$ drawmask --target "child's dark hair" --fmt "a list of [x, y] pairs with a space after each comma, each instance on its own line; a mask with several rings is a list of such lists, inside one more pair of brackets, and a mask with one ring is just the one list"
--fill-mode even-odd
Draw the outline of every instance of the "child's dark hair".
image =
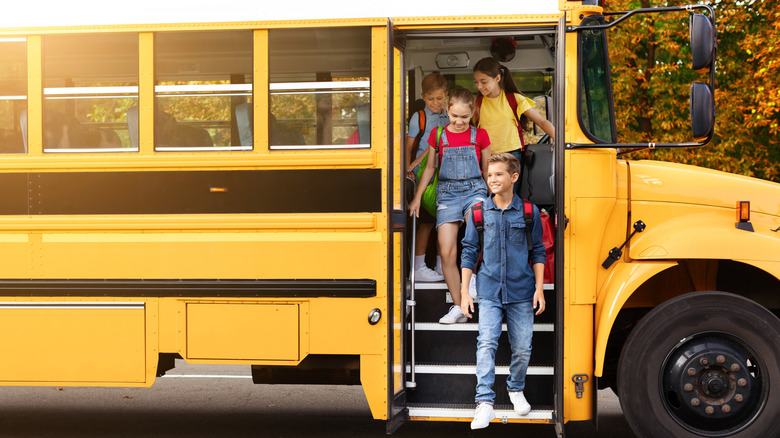
[[474, 96], [472, 92], [466, 88], [460, 87], [456, 87], [450, 92], [449, 96], [448, 105], [448, 109], [454, 103], [461, 103], [469, 106], [473, 113], [476, 109]]
[[422, 81], [421, 86], [422, 93], [429, 93], [439, 89], [443, 89], [446, 93], [447, 87], [447, 81], [444, 76], [437, 72], [433, 72], [425, 76]]
[[507, 92], [522, 94], [519, 90], [514, 81], [508, 68], [492, 57], [486, 57], [477, 62], [474, 67], [473, 71], [476, 72], [478, 71], [492, 78], [496, 78], [500, 73], [501, 77], [501, 87]]
[[519, 174], [520, 168], [520, 163], [518, 159], [513, 155], [509, 153], [505, 152], [500, 154], [491, 155], [488, 161], [488, 165], [495, 163], [505, 163], [508, 171], [510, 175], [517, 173]]

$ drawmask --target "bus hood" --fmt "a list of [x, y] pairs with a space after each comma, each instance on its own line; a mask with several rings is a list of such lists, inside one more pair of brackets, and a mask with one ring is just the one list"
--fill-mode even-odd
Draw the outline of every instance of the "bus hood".
[[650, 161], [628, 161], [631, 178], [631, 186], [630, 197], [633, 202], [647, 201], [703, 205], [735, 209], [737, 201], [750, 201], [751, 211], [780, 217], [780, 184], [749, 177], [693, 166], [673, 163]]

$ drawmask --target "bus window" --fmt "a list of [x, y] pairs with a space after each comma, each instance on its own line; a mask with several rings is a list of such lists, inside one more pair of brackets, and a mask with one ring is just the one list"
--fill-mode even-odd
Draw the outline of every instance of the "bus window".
[[[580, 55], [581, 69], [579, 106], [580, 122], [583, 130], [590, 139], [597, 142], [617, 142], [614, 117], [612, 110], [612, 92], [610, 84], [610, 73], [605, 34], [603, 30], [581, 32], [580, 41]], [[591, 18], [583, 21], [582, 25], [597, 25], [602, 23], [598, 20]]]
[[370, 27], [350, 27], [346, 28], [275, 29], [269, 30], [269, 57], [270, 91], [269, 142], [271, 150], [309, 149], [349, 149], [370, 147]]
[[249, 30], [189, 32], [160, 32], [155, 35], [155, 151], [201, 151], [252, 150], [251, 136], [241, 132], [251, 128], [245, 115], [252, 101], [253, 63], [253, 33]]
[[128, 110], [138, 103], [138, 34], [101, 34], [97, 35], [48, 35], [43, 38], [43, 146], [45, 152], [115, 152], [138, 151], [131, 144], [128, 126]]
[[26, 153], [26, 144], [27, 72], [26, 39], [0, 39], [0, 153]]

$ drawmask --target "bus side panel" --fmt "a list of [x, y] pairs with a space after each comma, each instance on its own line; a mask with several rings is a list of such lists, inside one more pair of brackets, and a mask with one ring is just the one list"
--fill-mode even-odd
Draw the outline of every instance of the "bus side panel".
[[146, 320], [144, 303], [91, 303], [74, 301], [64, 302], [47, 301], [27, 302], [16, 301], [0, 303], [0, 349], [4, 358], [0, 363], [0, 380], [6, 383], [53, 384], [57, 382], [69, 382], [73, 384], [86, 384], [103, 382], [142, 383], [146, 382]]
[[263, 360], [280, 360], [297, 361], [299, 357], [299, 348], [300, 306], [296, 304], [201, 304], [193, 303], [187, 305], [187, 357], [198, 359], [219, 359], [232, 358]]

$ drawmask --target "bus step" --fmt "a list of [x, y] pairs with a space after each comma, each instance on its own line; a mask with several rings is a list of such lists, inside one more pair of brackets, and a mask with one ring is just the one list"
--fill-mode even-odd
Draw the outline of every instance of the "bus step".
[[[412, 405], [407, 405], [409, 413], [410, 420], [419, 420], [426, 421], [435, 418], [439, 418], [451, 420], [470, 421], [473, 419], [475, 409], [474, 405], [445, 406], [445, 407], [434, 405]], [[493, 422], [498, 423], [507, 422], [511, 423], [522, 422], [552, 422], [553, 410], [551, 406], [534, 406], [529, 414], [525, 416], [520, 416], [515, 413], [511, 405], [494, 405], [496, 418]]]
[[[454, 375], [476, 375], [476, 365], [468, 364], [455, 365], [443, 364], [417, 364], [414, 371], [419, 374]], [[554, 366], [528, 366], [527, 376], [552, 376], [554, 373]], [[495, 375], [509, 375], [509, 365], [497, 365], [495, 368]], [[411, 366], [407, 364], [406, 369], [407, 373], [411, 373]]]
[[[423, 323], [416, 323], [414, 328], [418, 331], [451, 331], [458, 332], [462, 331], [473, 332], [478, 332], [478, 323], [472, 323], [444, 324], [437, 323], [425, 322]], [[533, 332], [554, 332], [554, 324], [550, 323], [535, 323], [533, 326]], [[502, 331], [506, 333], [507, 327], [505, 322], [502, 326]], [[406, 328], [411, 328], [411, 323], [409, 323]]]

